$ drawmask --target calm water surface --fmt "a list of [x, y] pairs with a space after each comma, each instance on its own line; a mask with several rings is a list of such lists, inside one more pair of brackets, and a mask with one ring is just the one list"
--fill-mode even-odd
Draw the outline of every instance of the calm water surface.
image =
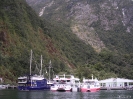
[[10, 90], [0, 90], [0, 99], [133, 99], [133, 90], [102, 90], [98, 92], [83, 92], [85, 93], [77, 92], [59, 92], [43, 91], [26, 91]]

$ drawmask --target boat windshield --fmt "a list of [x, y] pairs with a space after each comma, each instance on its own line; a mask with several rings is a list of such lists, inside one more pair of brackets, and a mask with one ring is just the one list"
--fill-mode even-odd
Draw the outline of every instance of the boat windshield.
[[26, 82], [27, 81], [26, 77], [25, 79], [18, 79], [18, 82]]
[[63, 84], [70, 83], [70, 80], [56, 80], [55, 83], [58, 84]]
[[86, 81], [83, 83], [88, 84], [94, 84], [96, 82], [92, 81]]
[[79, 83], [81, 81], [77, 80], [76, 79], [75, 83]]

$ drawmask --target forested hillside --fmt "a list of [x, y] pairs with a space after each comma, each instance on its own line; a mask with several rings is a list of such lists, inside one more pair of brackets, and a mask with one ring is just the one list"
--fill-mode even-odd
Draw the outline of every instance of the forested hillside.
[[0, 2], [0, 55], [0, 77], [1, 77], [6, 81], [11, 83], [11, 82], [16, 80], [18, 76], [26, 74], [30, 73], [29, 72], [29, 67], [30, 51], [32, 48], [34, 57], [33, 61], [36, 61], [36, 63], [34, 62], [32, 68], [33, 66], [33, 71], [35, 70], [36, 64], [40, 65], [40, 55], [43, 55], [43, 64], [44, 66], [48, 66], [49, 61], [51, 60], [54, 68], [54, 73], [58, 73], [62, 71], [67, 72], [73, 72], [72, 67], [73, 69], [75, 68], [77, 64], [84, 64], [84, 63], [87, 59], [88, 55], [92, 56], [90, 54], [95, 53], [92, 48], [87, 46], [74, 35], [66, 28], [60, 27], [50, 23], [48, 21], [39, 19], [39, 18], [33, 10], [28, 6], [24, 0], [17, 0], [11, 1], [5, 0]]
[[[131, 0], [78, 0], [32, 0], [34, 1], [34, 5], [30, 2], [28, 2], [29, 0], [26, 1], [29, 3], [29, 4], [36, 12], [42, 19], [46, 19], [59, 26], [60, 25], [65, 28], [67, 27], [67, 28], [81, 40], [87, 44], [87, 46], [90, 45], [95, 51], [96, 53], [93, 58], [91, 55], [92, 60], [91, 61], [89, 57], [86, 63], [79, 66], [79, 74], [84, 75], [85, 75], [85, 70], [87, 71], [86, 72], [90, 71], [90, 73], [92, 73], [92, 69], [100, 71], [100, 73], [96, 72], [95, 74], [100, 75], [100, 78], [104, 74], [106, 75], [105, 71], [108, 73], [113, 73], [120, 77], [125, 77], [130, 78], [133, 71], [132, 72], [133, 64], [132, 66], [133, 44], [132, 46], [133, 40], [132, 41], [133, 35], [133, 15], [131, 14], [133, 10], [133, 1]], [[114, 75], [112, 74], [108, 74], [113, 77]], [[86, 73], [86, 77], [89, 74], [89, 73]]]
[[[8, 83], [16, 83], [17, 77], [29, 73], [29, 68], [30, 50], [33, 49], [33, 60], [32, 69], [35, 73], [36, 65], [40, 67], [40, 56], [43, 55], [43, 68], [48, 66], [49, 61], [51, 60], [52, 64], [55, 74], [64, 73], [73, 74], [81, 78], [85, 76], [86, 77], [90, 77], [92, 73], [100, 79], [111, 77], [117, 77], [133, 78], [133, 54], [124, 52], [125, 53], [117, 53], [118, 49], [116, 52], [111, 51], [108, 46], [104, 46], [97, 52], [90, 44], [85, 42], [79, 38], [73, 32], [71, 28], [70, 24], [67, 23], [71, 21], [54, 21], [50, 18], [48, 19], [44, 17], [40, 18], [31, 7], [27, 4], [25, 0], [15, 0], [11, 1], [7, 0], [2, 0], [4, 1], [0, 1], [0, 76]], [[97, 31], [101, 32], [95, 24], [93, 24], [97, 29]]]

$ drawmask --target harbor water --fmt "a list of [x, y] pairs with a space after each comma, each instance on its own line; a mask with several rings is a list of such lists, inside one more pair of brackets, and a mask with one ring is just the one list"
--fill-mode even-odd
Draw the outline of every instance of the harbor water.
[[44, 91], [19, 91], [16, 89], [10, 90], [12, 89], [8, 90], [10, 89], [6, 90], [0, 90], [0, 99], [133, 99], [133, 91], [131, 90], [101, 90], [97, 92], [60, 92]]

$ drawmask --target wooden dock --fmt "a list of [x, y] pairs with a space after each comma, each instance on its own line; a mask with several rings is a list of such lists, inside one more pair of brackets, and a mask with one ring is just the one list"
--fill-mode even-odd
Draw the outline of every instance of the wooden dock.
[[13, 85], [10, 85], [6, 88], [9, 89], [17, 89], [17, 86]]
[[16, 85], [12, 85], [6, 84], [8, 85], [2, 85], [3, 87], [3, 89], [17, 89], [17, 86]]

